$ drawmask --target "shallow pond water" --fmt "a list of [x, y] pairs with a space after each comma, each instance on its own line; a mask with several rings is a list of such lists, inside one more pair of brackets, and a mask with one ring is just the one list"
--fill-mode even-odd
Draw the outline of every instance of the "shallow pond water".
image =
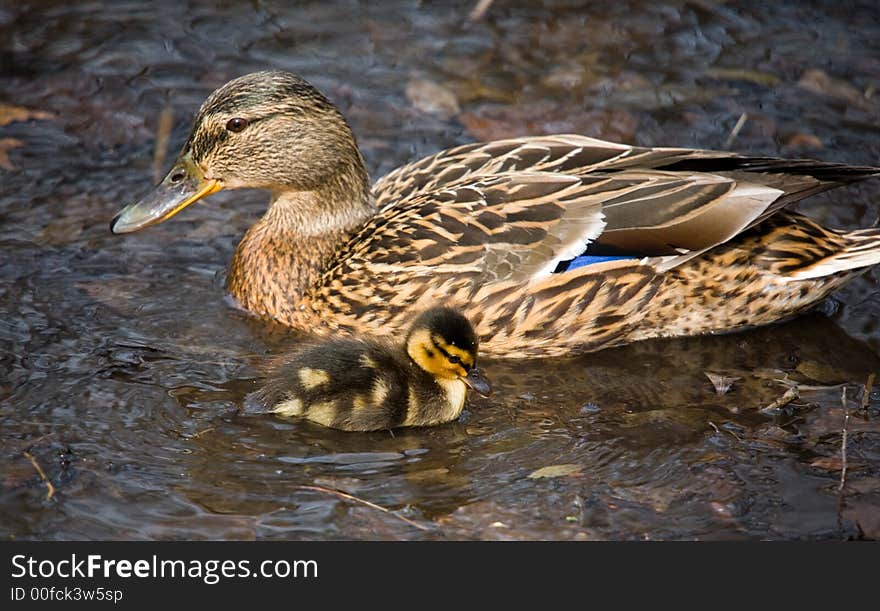
[[[773, 327], [723, 336], [647, 342], [572, 359], [485, 363], [497, 391], [491, 399], [474, 398], [461, 421], [437, 428], [351, 435], [304, 423], [241, 413], [242, 398], [254, 387], [262, 359], [297, 341], [282, 328], [249, 318], [223, 301], [223, 272], [238, 239], [265, 207], [265, 193], [221, 193], [160, 226], [129, 236], [112, 236], [107, 224], [121, 206], [146, 192], [185, 138], [193, 113], [209, 91], [242, 72], [273, 67], [299, 72], [328, 94], [350, 120], [375, 178], [404, 162], [458, 143], [530, 133], [575, 132], [645, 145], [693, 146], [878, 165], [880, 149], [880, 11], [875, 2], [512, 2], [497, 0], [481, 22], [467, 22], [472, 3], [240, 2], [32, 2], [0, 5], [0, 514], [0, 536], [6, 539], [462, 539], [781, 539], [878, 537], [880, 527], [880, 396], [863, 389], [870, 374], [880, 372], [880, 271], [870, 271], [825, 302], [819, 311]], [[870, 227], [880, 215], [880, 179], [811, 198], [801, 209], [831, 226]], [[801, 384], [801, 397], [775, 417], [757, 411], [783, 395], [791, 382]], [[844, 389], [848, 411], [846, 487], [839, 496]], [[724, 396], [716, 394], [705, 372], [740, 378]], [[163, 119], [173, 125], [166, 156], [156, 142]], [[389, 514], [327, 491], [339, 490], [393, 511]], [[50, 499], [36, 464], [56, 489]]]

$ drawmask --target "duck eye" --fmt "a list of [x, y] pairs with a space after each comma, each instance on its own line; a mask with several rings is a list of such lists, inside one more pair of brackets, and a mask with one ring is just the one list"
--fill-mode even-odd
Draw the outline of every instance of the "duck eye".
[[248, 120], [241, 118], [232, 118], [227, 122], [226, 127], [227, 130], [236, 133], [241, 132], [248, 124]]
[[449, 356], [448, 359], [451, 363], [458, 364], [462, 363], [461, 362], [461, 358], [457, 356]]

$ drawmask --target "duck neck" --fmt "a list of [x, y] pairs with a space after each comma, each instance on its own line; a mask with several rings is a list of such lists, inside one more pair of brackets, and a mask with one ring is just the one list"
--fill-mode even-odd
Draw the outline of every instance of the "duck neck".
[[353, 172], [326, 182], [316, 189], [307, 191], [291, 190], [276, 191], [264, 216], [248, 230], [235, 251], [227, 279], [227, 289], [244, 309], [296, 326], [304, 296], [334, 260], [342, 245], [376, 212], [368, 177], [361, 164], [359, 172]]

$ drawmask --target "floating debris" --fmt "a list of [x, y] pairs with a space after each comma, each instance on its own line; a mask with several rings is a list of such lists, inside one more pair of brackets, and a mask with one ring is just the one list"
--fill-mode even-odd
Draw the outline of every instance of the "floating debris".
[[425, 113], [447, 118], [457, 115], [461, 111], [456, 95], [449, 89], [433, 81], [422, 79], [411, 79], [407, 85], [406, 90], [406, 97], [415, 108]]
[[845, 505], [845, 494], [846, 478], [848, 466], [847, 446], [849, 415], [849, 411], [847, 403], [847, 388], [843, 387], [841, 393], [841, 402], [843, 413], [843, 420], [841, 433], [840, 468], [840, 476], [838, 488], [838, 527], [841, 532], [843, 529], [843, 512]]
[[24, 142], [14, 138], [0, 138], [0, 167], [9, 171], [14, 171], [16, 168], [9, 158], [8, 153], [12, 149], [23, 146]]
[[784, 146], [788, 148], [815, 149], [819, 149], [823, 148], [823, 142], [816, 136], [812, 134], [801, 132], [797, 132], [788, 137], [785, 141]]
[[876, 373], [871, 373], [868, 377], [864, 388], [861, 400], [861, 407], [863, 410], [867, 410], [869, 406], [870, 402], [870, 394], [873, 387], [876, 376]]
[[865, 95], [869, 91], [863, 92], [848, 82], [831, 76], [821, 69], [811, 69], [804, 72], [797, 84], [802, 89], [821, 95], [837, 99], [864, 110], [869, 110], [874, 106], [871, 99]]
[[730, 148], [744, 126], [748, 118], [748, 113], [743, 112], [738, 119], [736, 123], [732, 129], [729, 135], [724, 144], [724, 148]]
[[544, 467], [536, 470], [527, 476], [529, 479], [554, 478], [568, 476], [578, 474], [582, 471], [581, 465], [575, 464], [558, 464]]
[[842, 471], [844, 464], [842, 458], [838, 456], [829, 456], [825, 457], [821, 457], [813, 460], [810, 464], [811, 467], [829, 471]]
[[297, 485], [294, 489], [326, 493], [347, 500], [361, 504], [389, 515], [413, 527], [423, 531], [428, 531], [429, 528], [386, 508], [341, 490], [326, 487], [317, 485]]
[[474, 7], [469, 14], [469, 20], [474, 21], [478, 21], [484, 18], [494, 1], [495, 0], [478, 0], [477, 4]]
[[25, 450], [23, 454], [31, 463], [34, 468], [37, 472], [41, 479], [47, 485], [47, 492], [46, 501], [51, 500], [54, 495], [56, 490], [54, 486], [47, 476], [42, 468], [37, 461], [35, 457]]
[[44, 111], [34, 110], [19, 106], [0, 104], [0, 126], [4, 126], [14, 122], [21, 122], [33, 119], [40, 120], [47, 120], [55, 118], [52, 114]]
[[166, 106], [160, 113], [155, 143], [152, 169], [154, 181], [157, 182], [161, 179], [161, 173], [167, 154], [169, 138], [173, 125], [173, 111], [170, 106]]
[[601, 409], [598, 405], [592, 402], [588, 402], [580, 408], [580, 412], [585, 414], [588, 413], [598, 413]]
[[716, 373], [707, 371], [703, 372], [713, 385], [717, 395], [725, 395], [731, 389], [735, 382], [739, 381], [743, 378], [737, 377], [731, 377]]
[[781, 79], [774, 74], [747, 69], [731, 68], [713, 67], [706, 70], [706, 75], [719, 80], [734, 81], [744, 81], [773, 88], [781, 83]]
[[779, 413], [781, 409], [799, 397], [798, 386], [790, 386], [783, 395], [765, 407], [760, 409], [760, 413], [765, 414], [774, 415]]

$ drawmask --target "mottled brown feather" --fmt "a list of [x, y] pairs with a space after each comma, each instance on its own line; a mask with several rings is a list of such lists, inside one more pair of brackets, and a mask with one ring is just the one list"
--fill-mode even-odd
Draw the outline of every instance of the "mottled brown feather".
[[[560, 355], [588, 351], [650, 337], [711, 333], [772, 322], [809, 307], [860, 270], [880, 262], [880, 235], [876, 229], [841, 232], [822, 228], [802, 216], [781, 212], [786, 206], [812, 194], [877, 175], [880, 170], [818, 161], [749, 157], [721, 151], [627, 146], [574, 135], [528, 137], [458, 146], [402, 166], [377, 180], [372, 189], [352, 132], [342, 116], [322, 94], [297, 76], [277, 71], [246, 75], [220, 88], [204, 103], [181, 157], [219, 185], [271, 189], [275, 195], [267, 213], [242, 239], [231, 264], [227, 288], [245, 309], [288, 325], [315, 331], [363, 331], [391, 336], [403, 332], [415, 311], [439, 304], [457, 305], [475, 322], [485, 354], [511, 357]], [[632, 257], [554, 274], [557, 264], [583, 254], [624, 254]], [[232, 136], [222, 130], [232, 115], [248, 119], [249, 128]]]
[[[809, 306], [841, 283], [841, 279], [812, 279], [804, 296], [792, 300], [785, 273], [846, 250], [847, 235], [820, 229], [799, 216], [776, 214], [780, 203], [849, 180], [869, 176], [869, 171], [816, 162], [818, 178], [808, 174], [809, 162], [744, 158], [717, 152], [680, 149], [641, 149], [573, 136], [549, 136], [458, 147], [400, 168], [375, 183], [374, 194], [380, 212], [338, 247], [319, 279], [310, 283], [292, 316], [274, 311], [270, 315], [296, 327], [320, 323], [338, 330], [393, 334], [405, 327], [413, 311], [439, 303], [459, 306], [476, 324], [485, 354], [508, 357], [560, 355], [599, 349], [647, 337], [706, 333], [771, 322]], [[643, 254], [643, 258], [597, 264], [562, 274], [551, 274], [558, 260], [575, 256], [592, 244]], [[755, 237], [747, 230], [767, 217], [775, 220]], [[880, 249], [875, 239], [865, 249]], [[714, 172], [696, 172], [702, 166]]]

